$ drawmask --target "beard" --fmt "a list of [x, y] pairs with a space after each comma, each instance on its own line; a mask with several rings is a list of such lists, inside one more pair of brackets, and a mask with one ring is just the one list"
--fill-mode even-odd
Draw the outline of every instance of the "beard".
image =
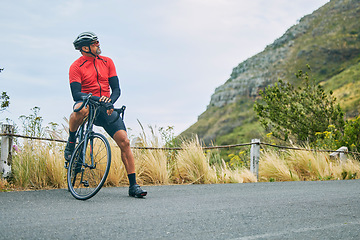
[[96, 51], [96, 55], [100, 55], [102, 52], [99, 46]]

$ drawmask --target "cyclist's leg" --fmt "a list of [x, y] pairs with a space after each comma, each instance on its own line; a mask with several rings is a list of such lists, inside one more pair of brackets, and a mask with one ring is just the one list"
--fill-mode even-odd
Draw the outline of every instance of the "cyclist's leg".
[[135, 197], [142, 197], [147, 195], [146, 191], [142, 190], [138, 184], [136, 184], [135, 167], [135, 160], [132, 152], [130, 146], [130, 141], [128, 138], [125, 125], [122, 119], [120, 117], [114, 124], [107, 124], [107, 116], [103, 115], [97, 120], [101, 121], [101, 125], [105, 130], [115, 141], [121, 150], [121, 158], [127, 172], [129, 180], [130, 186], [129, 191], [129, 195]]
[[133, 154], [130, 147], [130, 142], [127, 136], [127, 134], [125, 130], [118, 130], [113, 136], [113, 138], [121, 150], [121, 157], [127, 171], [130, 184], [129, 191], [129, 196], [141, 198], [147, 195], [147, 191], [146, 190], [142, 190], [140, 186], [136, 183], [135, 168], [135, 162]]
[[[76, 132], [78, 128], [82, 123], [85, 117], [88, 116], [89, 112], [89, 110], [87, 107], [82, 109], [78, 112], [72, 112], [69, 119], [69, 130], [72, 132]], [[75, 109], [81, 106], [82, 102], [76, 102], [74, 105], [73, 109]]]
[[135, 173], [135, 163], [133, 154], [130, 147], [130, 142], [127, 136], [127, 132], [124, 130], [118, 130], [113, 136], [113, 138], [121, 150], [121, 157], [126, 169], [127, 173], [130, 174]]
[[[66, 161], [69, 161], [73, 152], [75, 147], [76, 139], [75, 135], [77, 130], [82, 123], [84, 118], [89, 114], [89, 112], [88, 108], [84, 108], [78, 112], [72, 112], [69, 119], [69, 137], [64, 152], [64, 157]], [[75, 109], [81, 106], [82, 102], [76, 102], [73, 107], [73, 109]], [[68, 163], [65, 163], [65, 168], [67, 164]]]
[[132, 154], [130, 146], [130, 141], [128, 138], [125, 125], [122, 119], [120, 118], [115, 122], [111, 124], [109, 124], [113, 116], [108, 116], [105, 111], [102, 110], [100, 113], [97, 117], [95, 123], [95, 125], [102, 126], [109, 135], [115, 140], [116, 144], [120, 147], [121, 151], [121, 157], [126, 169], [127, 173], [130, 174], [135, 173], [135, 167], [133, 154]]

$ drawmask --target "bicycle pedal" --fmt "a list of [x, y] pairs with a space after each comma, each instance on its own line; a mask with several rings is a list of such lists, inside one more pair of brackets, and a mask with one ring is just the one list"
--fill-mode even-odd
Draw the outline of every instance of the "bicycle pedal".
[[82, 182], [84, 186], [85, 187], [89, 187], [89, 185], [88, 181], [84, 181]]

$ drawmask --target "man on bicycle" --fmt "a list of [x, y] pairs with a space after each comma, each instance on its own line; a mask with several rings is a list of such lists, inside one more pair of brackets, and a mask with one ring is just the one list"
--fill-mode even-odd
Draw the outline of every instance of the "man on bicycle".
[[[128, 175], [130, 185], [129, 190], [129, 196], [136, 197], [141, 197], [146, 196], [147, 191], [143, 190], [136, 182], [134, 158], [130, 146], [130, 142], [127, 136], [126, 128], [121, 117], [113, 124], [109, 120], [112, 116], [114, 109], [113, 105], [119, 97], [121, 92], [115, 66], [113, 62], [109, 57], [101, 56], [101, 50], [98, 38], [93, 32], [82, 32], [73, 43], [76, 50], [79, 50], [82, 56], [75, 61], [70, 67], [69, 73], [70, 87], [73, 98], [75, 102], [73, 109], [80, 107], [83, 100], [82, 96], [92, 93], [97, 100], [104, 103], [104, 107], [95, 120], [95, 125], [102, 126], [105, 130], [115, 141], [121, 150], [121, 157]], [[75, 145], [76, 139], [75, 134], [82, 122], [89, 112], [88, 108], [84, 108], [78, 112], [72, 112], [69, 119], [69, 136], [67, 144], [65, 148], [64, 155], [66, 161], [70, 161]]]

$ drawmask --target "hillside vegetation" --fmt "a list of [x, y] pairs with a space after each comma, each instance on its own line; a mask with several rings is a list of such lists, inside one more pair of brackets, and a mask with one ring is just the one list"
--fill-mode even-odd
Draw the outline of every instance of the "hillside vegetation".
[[285, 34], [269, 45], [261, 52], [241, 63], [233, 69], [229, 79], [222, 85], [217, 88], [212, 96], [206, 111], [199, 116], [197, 122], [182, 133], [181, 137], [188, 137], [196, 135], [206, 144], [214, 143], [219, 145], [249, 142], [251, 138], [262, 138], [266, 133], [260, 126], [253, 108], [254, 102], [259, 96], [259, 91], [272, 84], [280, 78], [293, 84], [297, 84], [295, 74], [300, 70], [306, 71], [306, 64], [310, 65], [312, 70], [310, 74], [318, 83], [323, 85], [326, 91], [332, 91], [346, 114], [346, 118], [353, 118], [359, 115], [360, 94], [358, 94], [360, 82], [360, 1], [354, 0], [332, 0], [312, 13], [302, 18], [299, 23], [287, 30]]

